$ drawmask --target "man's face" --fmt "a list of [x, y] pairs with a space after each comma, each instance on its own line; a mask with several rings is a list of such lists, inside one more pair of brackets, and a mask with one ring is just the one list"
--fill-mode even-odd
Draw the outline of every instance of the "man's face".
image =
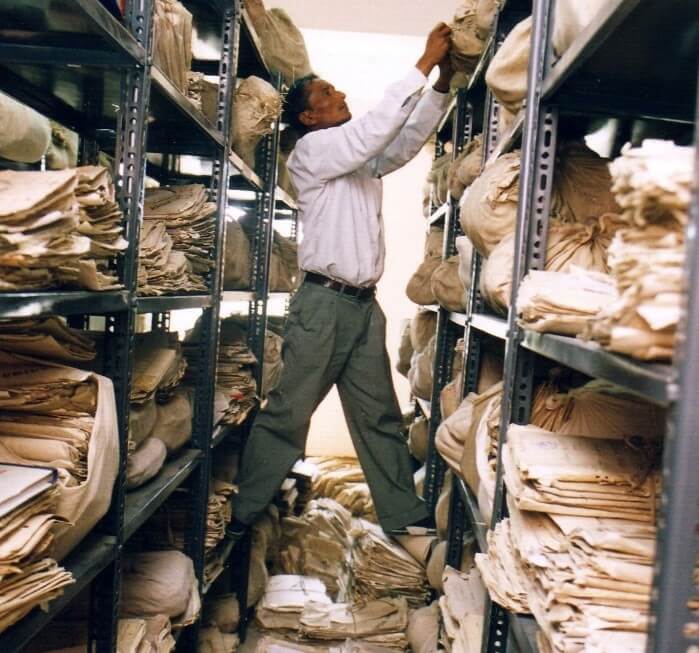
[[333, 85], [323, 79], [315, 79], [309, 83], [308, 90], [307, 109], [299, 117], [302, 123], [312, 131], [342, 125], [351, 119], [352, 115], [345, 100], [347, 95], [335, 89]]

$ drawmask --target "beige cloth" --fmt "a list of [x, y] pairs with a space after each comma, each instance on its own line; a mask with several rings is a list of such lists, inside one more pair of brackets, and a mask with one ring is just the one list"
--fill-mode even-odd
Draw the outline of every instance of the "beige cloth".
[[458, 255], [455, 255], [442, 262], [433, 272], [429, 283], [433, 294], [439, 305], [450, 311], [457, 312], [461, 312], [465, 311], [466, 305], [466, 295], [468, 290], [460, 278], [459, 271], [460, 260]]
[[423, 261], [410, 279], [407, 286], [406, 291], [408, 298], [416, 304], [425, 305], [430, 305], [436, 303], [436, 298], [434, 295], [430, 282], [432, 275], [442, 262], [442, 254], [444, 233], [442, 229], [432, 228], [430, 231], [425, 244], [425, 253]]
[[453, 155], [449, 152], [442, 155], [434, 159], [429, 173], [427, 177], [427, 183], [430, 189], [430, 197], [433, 204], [440, 206], [446, 202], [448, 197], [449, 187], [448, 180], [450, 165], [453, 159]]
[[483, 154], [482, 143], [482, 135], [476, 135], [465, 147], [462, 153], [452, 164], [449, 173], [449, 186], [451, 194], [454, 198], [461, 199], [465, 190], [472, 184], [479, 175], [481, 171]]
[[157, 404], [157, 417], [154, 427], [151, 432], [151, 436], [161, 441], [166, 448], [168, 454], [175, 452], [182, 447], [191, 439], [193, 411], [190, 393], [187, 389], [180, 388], [175, 391], [173, 397], [166, 402]]
[[301, 276], [298, 264], [298, 248], [296, 242], [290, 239], [285, 238], [275, 231], [273, 237], [273, 241], [272, 256], [270, 262], [270, 290], [274, 292], [292, 292], [297, 289], [301, 281]]
[[3, 321], [0, 325], [0, 347], [15, 353], [25, 354], [67, 363], [75, 363], [93, 360], [96, 355], [94, 340], [84, 335], [83, 331], [69, 327], [61, 320], [54, 316], [38, 318], [25, 318]]
[[532, 18], [528, 17], [516, 25], [508, 35], [503, 43], [494, 55], [486, 72], [485, 80], [488, 87], [500, 103], [511, 113], [516, 114], [521, 108], [527, 92], [527, 78], [532, 29]]
[[277, 7], [266, 11], [262, 0], [248, 0], [246, 8], [261, 42], [262, 52], [266, 62], [270, 69], [281, 73], [286, 84], [290, 86], [297, 80], [311, 73], [310, 62], [303, 35], [286, 11]]
[[464, 0], [457, 9], [453, 21], [450, 26], [452, 29], [450, 54], [453, 68], [457, 72], [472, 73], [476, 66], [485, 46], [484, 38], [478, 30], [476, 11], [477, 0]]
[[130, 455], [127, 463], [126, 484], [127, 489], [135, 489], [143, 485], [156, 476], [162, 467], [167, 456], [167, 449], [164, 443], [160, 440], [154, 437], [149, 437], [138, 448], [135, 452]]
[[129, 436], [130, 450], [134, 447], [136, 447], [149, 437], [155, 425], [158, 413], [155, 399], [151, 398], [141, 405], [137, 404], [131, 404], [129, 414]]
[[439, 607], [437, 602], [433, 602], [431, 605], [416, 610], [410, 614], [407, 632], [407, 636], [410, 643], [410, 648], [413, 653], [434, 653], [438, 647], [439, 632], [440, 628], [439, 619]]
[[435, 334], [437, 322], [437, 315], [434, 311], [426, 310], [419, 310], [412, 319], [410, 327], [410, 337], [413, 351], [418, 354], [426, 349]]
[[424, 417], [419, 417], [411, 425], [409, 429], [409, 446], [411, 454], [422, 463], [426, 462], [428, 449], [429, 423]]
[[461, 393], [463, 384], [463, 379], [461, 375], [459, 375], [445, 386], [440, 393], [440, 406], [442, 419], [448, 419], [456, 410], [461, 402], [462, 397]]
[[17, 101], [4, 93], [0, 93], [0, 157], [21, 162], [31, 163], [39, 161], [49, 147], [51, 138], [51, 130], [49, 120], [29, 107]]
[[492, 29], [495, 17], [500, 9], [501, 0], [478, 0], [476, 7], [476, 18], [477, 32], [481, 38], [486, 39]]
[[57, 123], [50, 121], [51, 127], [51, 141], [46, 152], [46, 165], [48, 169], [55, 170], [70, 168], [74, 168], [78, 166], [78, 159], [79, 137], [77, 133], [70, 130]]
[[411, 392], [415, 396], [425, 400], [431, 400], [433, 379], [433, 371], [436, 343], [436, 339], [434, 335], [430, 340], [426, 348], [421, 352], [415, 353], [411, 362], [411, 367], [408, 373], [408, 380], [410, 384]]
[[236, 220], [228, 220], [226, 226], [225, 260], [223, 284], [224, 290], [233, 290], [248, 289], [250, 285], [251, 274], [250, 261], [251, 254], [249, 241], [240, 223]]
[[264, 136], [272, 132], [274, 121], [279, 118], [282, 108], [282, 103], [280, 95], [272, 85], [259, 77], [251, 76], [241, 82], [236, 90], [233, 105], [233, 114], [231, 124], [231, 134], [233, 149], [250, 167], [255, 168], [255, 153], [257, 145]]
[[239, 637], [235, 634], [224, 633], [216, 628], [202, 628], [199, 633], [198, 653], [234, 653], [238, 650], [239, 642]]
[[237, 597], [233, 594], [226, 594], [208, 598], [204, 606], [203, 623], [216, 627], [220, 632], [227, 633], [233, 633], [237, 630], [240, 620], [240, 606]]
[[413, 353], [414, 353], [410, 336], [410, 331], [411, 319], [404, 319], [401, 323], [401, 339], [398, 352], [398, 360], [396, 364], [396, 370], [402, 375], [406, 377], [410, 367], [410, 363]]
[[552, 41], [555, 53], [560, 57], [566, 51], [578, 36], [594, 19], [606, 4], [605, 0], [593, 0], [583, 3], [572, 0], [557, 0], [555, 8], [554, 17]]
[[446, 470], [442, 486], [435, 509], [435, 523], [437, 535], [440, 540], [446, 540], [448, 537], [449, 519], [451, 496], [453, 488], [453, 470]]
[[156, 0], [153, 17], [154, 42], [153, 49], [153, 61], [184, 95], [187, 90], [187, 73], [191, 69], [192, 55], [192, 16], [178, 0]]

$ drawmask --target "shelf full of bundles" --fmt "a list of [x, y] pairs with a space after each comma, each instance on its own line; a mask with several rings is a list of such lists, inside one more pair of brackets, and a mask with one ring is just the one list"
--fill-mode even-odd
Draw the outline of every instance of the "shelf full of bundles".
[[[265, 83], [239, 81], [238, 59], [265, 61], [259, 50], [270, 38], [252, 36], [257, 28], [239, 4], [168, 0], [121, 3], [74, 0], [58, 5], [10, 2], [0, 8], [0, 195], [0, 351], [1, 363], [0, 462], [5, 469], [47, 469], [48, 486], [14, 506], [16, 484], [0, 488], [3, 572], [3, 609], [0, 618], [0, 649], [10, 652], [55, 650], [57, 643], [108, 653], [118, 650], [198, 650], [202, 596], [217, 602], [222, 587], [236, 590], [223, 534], [228, 520], [236, 463], [213, 465], [212, 436], [218, 425], [245, 425], [280, 373], [280, 324], [266, 329], [270, 279], [288, 293], [295, 287], [295, 204], [285, 190], [275, 199], [279, 153], [279, 83], [269, 68], [250, 70]], [[231, 341], [219, 320], [224, 266], [247, 274], [242, 336]], [[241, 209], [229, 194], [252, 188], [244, 266], [235, 249], [226, 260], [226, 215]], [[193, 51], [215, 52], [216, 65], [205, 76], [192, 72]], [[273, 236], [273, 220], [280, 209], [292, 215], [290, 237]], [[149, 545], [164, 510], [170, 515], [167, 538], [155, 552]], [[201, 315], [184, 338], [182, 309], [197, 309]], [[218, 440], [217, 459], [225, 448], [239, 457], [229, 429]], [[248, 352], [242, 375], [236, 346]], [[261, 106], [261, 121], [249, 119]]]
[[[483, 651], [498, 651], [512, 643], [520, 650], [544, 652], [667, 651], [688, 649], [697, 618], [694, 579], [699, 548], [693, 527], [699, 520], [695, 505], [697, 448], [693, 438], [699, 418], [692, 395], [699, 344], [692, 323], [698, 319], [696, 221], [699, 214], [696, 155], [697, 75], [697, 8], [686, 2], [635, 2], [587, 3], [535, 0], [529, 13], [511, 13], [513, 3], [502, 5], [494, 23], [493, 51], [485, 54], [486, 107], [478, 108], [484, 90], [469, 84], [462, 100], [467, 117], [450, 137], [464, 140], [464, 152], [482, 132], [482, 164], [468, 184], [447, 185], [451, 203], [462, 192], [456, 217], [470, 246], [461, 241], [459, 263], [468, 270], [462, 387], [443, 385], [435, 444], [448, 469], [436, 512], [438, 527], [449, 509], [449, 540], [442, 610], [447, 640], [455, 646], [464, 632], [482, 631]], [[410, 430], [411, 450], [425, 451], [425, 426], [416, 422]], [[489, 596], [462, 607], [455, 597], [471, 596], [476, 576]], [[464, 569], [464, 543], [476, 540], [475, 568]], [[471, 16], [474, 31], [484, 3], [465, 3], [460, 12]], [[425, 340], [422, 314], [408, 332], [419, 345]], [[650, 74], [640, 83], [636, 72], [646, 64]], [[673, 44], [663, 48], [660, 39], [673, 38]]]

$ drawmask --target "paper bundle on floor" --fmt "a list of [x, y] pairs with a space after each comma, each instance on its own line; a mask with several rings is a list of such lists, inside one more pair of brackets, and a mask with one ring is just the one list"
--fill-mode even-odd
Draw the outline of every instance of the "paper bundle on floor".
[[358, 531], [352, 553], [352, 567], [356, 600], [361, 600], [397, 596], [404, 597], [412, 608], [424, 605], [429, 595], [425, 566], [419, 562], [401, 546], [387, 537], [378, 526], [362, 521]]
[[218, 628], [200, 628], [197, 653], [235, 653], [238, 649], [240, 641], [238, 635], [229, 633], [222, 633]]
[[11, 464], [0, 464], [0, 595], [3, 599], [0, 605], [0, 632], [18, 621], [36, 606], [41, 605], [61, 595], [63, 588], [74, 582], [72, 574], [57, 566], [56, 561], [52, 557], [55, 534], [69, 525], [57, 515], [58, 494], [55, 471], [51, 469], [19, 467]]
[[484, 603], [486, 591], [479, 572], [476, 567], [465, 573], [446, 566], [443, 573], [443, 582], [444, 594], [439, 601], [439, 606], [444, 626], [444, 631], [452, 651], [464, 653], [479, 653], [482, 635]]
[[507, 491], [519, 509], [557, 514], [625, 519], [646, 523], [654, 523], [660, 480], [655, 451], [651, 448], [632, 447], [623, 441], [558, 435], [533, 426], [510, 425], [508, 432], [508, 440], [503, 450], [503, 461]]
[[292, 634], [298, 631], [300, 624], [300, 619], [306, 605], [311, 602], [317, 605], [332, 605], [332, 601], [327, 594], [324, 584], [319, 579], [297, 575], [277, 575], [270, 577], [264, 594], [256, 610], [256, 621], [259, 627], [266, 631], [275, 631], [281, 634]]
[[99, 165], [61, 171], [19, 172], [8, 170], [0, 172], [0, 198], [3, 208], [0, 212], [0, 288], [8, 291], [45, 289], [57, 287], [79, 287], [94, 291], [111, 290], [120, 287], [112, 264], [114, 257], [126, 248], [127, 244], [122, 235], [122, 214], [114, 200], [114, 190], [108, 171]]
[[332, 498], [348, 510], [354, 516], [363, 518], [373, 522], [377, 520], [373, 503], [369, 489], [361, 467], [355, 458], [342, 458], [333, 457], [316, 460], [317, 474], [314, 479], [313, 488], [315, 496]]

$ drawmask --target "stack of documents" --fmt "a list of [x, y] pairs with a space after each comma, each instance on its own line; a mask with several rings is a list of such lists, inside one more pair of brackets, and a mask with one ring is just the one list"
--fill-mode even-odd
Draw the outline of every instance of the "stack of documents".
[[58, 566], [51, 557], [56, 527], [65, 527], [65, 522], [55, 514], [57, 501], [56, 470], [37, 467], [23, 467], [7, 464], [0, 464], [0, 598], [0, 632], [19, 620], [34, 608], [62, 594], [62, 588], [74, 582], [71, 574]]
[[381, 528], [362, 519], [352, 552], [352, 564], [354, 597], [358, 601], [387, 597], [403, 597], [412, 608], [422, 607], [427, 603], [430, 594], [425, 567], [397, 543], [386, 536]]
[[93, 360], [96, 355], [94, 340], [84, 335], [83, 331], [71, 328], [62, 320], [55, 316], [28, 318], [0, 321], [0, 348], [16, 353], [69, 363], [83, 363]]
[[453, 653], [480, 653], [482, 634], [484, 609], [486, 590], [478, 570], [474, 568], [467, 573], [461, 572], [448, 566], [444, 569], [443, 580], [444, 595], [438, 600], [444, 626], [443, 634], [446, 638], [445, 646]]
[[354, 516], [363, 518], [373, 522], [377, 521], [371, 495], [363, 471], [355, 458], [329, 457], [313, 460], [317, 468], [317, 474], [314, 479], [313, 490], [316, 495], [332, 498], [349, 510]]
[[199, 184], [165, 187], [148, 190], [145, 197], [144, 218], [139, 249], [139, 293], [145, 295], [203, 293], [207, 291], [206, 276], [214, 266], [211, 256], [215, 235], [214, 215], [216, 211], [216, 203], [208, 202], [205, 188]]
[[57, 171], [0, 171], [0, 287], [4, 291], [49, 289], [63, 287], [76, 287], [96, 291], [110, 290], [120, 287], [113, 265], [114, 257], [128, 246], [122, 235], [122, 214], [114, 200], [114, 189], [107, 169], [99, 165]]

